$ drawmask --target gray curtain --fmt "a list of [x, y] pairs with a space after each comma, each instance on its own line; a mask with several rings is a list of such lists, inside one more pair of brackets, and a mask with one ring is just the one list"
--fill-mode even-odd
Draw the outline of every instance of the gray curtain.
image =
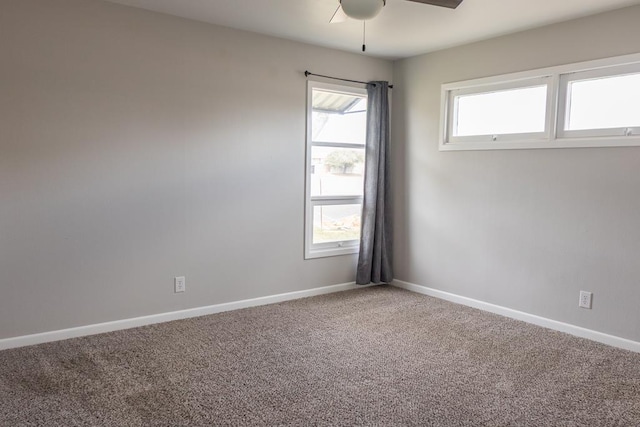
[[357, 266], [356, 283], [362, 285], [372, 283], [389, 283], [393, 280], [392, 261], [392, 212], [390, 187], [389, 127], [388, 82], [376, 81], [367, 84], [368, 97], [367, 120], [366, 154], [363, 207], [360, 248]]

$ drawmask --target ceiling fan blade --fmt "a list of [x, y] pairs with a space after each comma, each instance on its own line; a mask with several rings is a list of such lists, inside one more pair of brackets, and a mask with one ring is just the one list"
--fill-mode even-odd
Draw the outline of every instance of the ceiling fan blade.
[[407, 0], [410, 1], [425, 4], [444, 7], [454, 9], [458, 7], [462, 2], [464, 0]]
[[329, 22], [332, 23], [339, 23], [344, 22], [348, 20], [348, 17], [344, 12], [341, 5], [339, 5]]

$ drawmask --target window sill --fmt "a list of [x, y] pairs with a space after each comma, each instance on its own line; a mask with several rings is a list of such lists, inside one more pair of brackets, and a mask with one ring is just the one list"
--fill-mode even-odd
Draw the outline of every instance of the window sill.
[[525, 149], [546, 149], [569, 148], [594, 148], [625, 147], [640, 146], [640, 135], [634, 135], [632, 136], [612, 136], [573, 138], [561, 138], [545, 140], [493, 141], [462, 142], [440, 143], [439, 151], [463, 151], [486, 150]]
[[359, 253], [359, 246], [350, 246], [346, 247], [335, 247], [319, 249], [312, 249], [308, 250], [305, 254], [305, 259], [312, 259], [329, 257], [355, 254]]

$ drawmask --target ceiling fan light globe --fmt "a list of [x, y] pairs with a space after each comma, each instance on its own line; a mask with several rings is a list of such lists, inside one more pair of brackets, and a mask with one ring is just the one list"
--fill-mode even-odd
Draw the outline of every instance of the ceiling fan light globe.
[[352, 19], [365, 20], [371, 19], [378, 15], [385, 4], [385, 0], [340, 0], [341, 5], [344, 13]]

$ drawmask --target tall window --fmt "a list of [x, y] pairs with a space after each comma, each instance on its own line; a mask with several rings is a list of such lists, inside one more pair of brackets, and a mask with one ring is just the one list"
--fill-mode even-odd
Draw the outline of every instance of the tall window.
[[365, 160], [366, 117], [366, 90], [357, 88], [308, 81], [307, 120], [306, 203], [305, 238], [305, 258], [313, 258], [356, 253], [359, 247]]

